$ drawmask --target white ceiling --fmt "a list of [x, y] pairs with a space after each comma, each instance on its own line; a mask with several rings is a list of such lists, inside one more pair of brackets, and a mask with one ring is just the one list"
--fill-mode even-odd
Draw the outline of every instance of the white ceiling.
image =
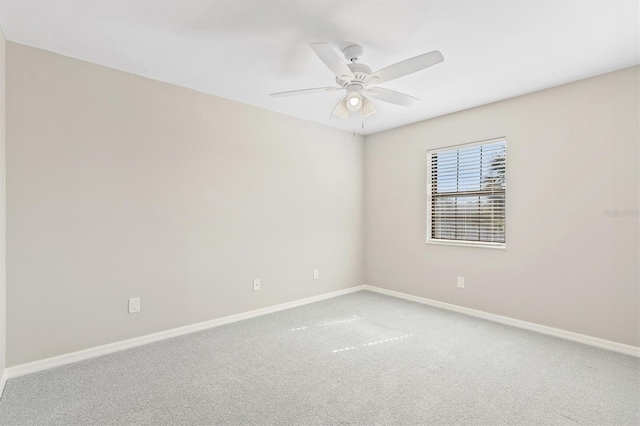
[[[40, 48], [350, 131], [368, 134], [631, 66], [640, 63], [639, 1], [546, 1], [502, 0], [430, 1], [407, 0], [353, 1], [230, 0], [224, 1], [136, 1], [0, 0], [0, 23], [8, 40]], [[417, 107], [407, 108], [375, 101], [377, 112], [366, 119], [362, 130], [359, 118], [346, 121], [329, 115], [341, 94], [334, 92], [284, 98], [269, 98], [271, 92], [332, 85], [334, 77], [307, 45], [319, 41], [329, 42], [339, 49], [354, 41], [365, 48], [362, 61], [375, 70], [407, 58], [436, 49], [443, 53], [446, 61], [431, 68], [381, 85], [423, 99]]]

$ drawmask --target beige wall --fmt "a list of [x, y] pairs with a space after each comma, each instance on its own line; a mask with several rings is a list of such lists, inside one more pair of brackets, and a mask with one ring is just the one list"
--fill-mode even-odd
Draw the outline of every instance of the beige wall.
[[6, 108], [6, 60], [6, 44], [2, 29], [0, 29], [0, 376], [2, 375], [6, 366], [6, 263], [6, 234], [5, 230], [6, 210], [6, 193], [5, 188], [6, 177], [5, 154], [6, 118], [5, 114]]
[[[637, 209], [639, 191], [639, 67], [629, 69], [400, 128], [364, 138], [264, 110], [8, 42], [7, 190], [8, 214], [7, 362], [10, 366], [365, 283], [638, 346], [639, 325], [638, 217], [605, 217], [604, 209]], [[497, 137], [508, 139], [508, 229], [506, 250], [426, 245], [426, 152], [430, 148]], [[142, 297], [142, 313], [130, 315], [125, 312], [129, 297]], [[252, 278], [262, 278], [263, 291], [252, 292]], [[466, 276], [466, 290], [456, 289], [456, 276]], [[312, 280], [312, 269], [320, 268], [321, 280]]]
[[[15, 365], [232, 314], [363, 284], [363, 138], [327, 127], [14, 43], [8, 43], [8, 299], [8, 366]], [[142, 313], [127, 315], [127, 298], [141, 297]], [[252, 292], [252, 279], [262, 279], [262, 291]], [[320, 268], [320, 280], [313, 281], [313, 268]]]
[[[640, 344], [639, 319], [639, 217], [605, 217], [604, 209], [639, 209], [639, 66], [620, 71], [373, 135], [366, 138], [365, 163], [366, 283], [398, 291], [636, 346]], [[426, 155], [430, 148], [507, 136], [507, 250], [426, 244]], [[466, 277], [466, 289], [456, 288], [456, 276]]]

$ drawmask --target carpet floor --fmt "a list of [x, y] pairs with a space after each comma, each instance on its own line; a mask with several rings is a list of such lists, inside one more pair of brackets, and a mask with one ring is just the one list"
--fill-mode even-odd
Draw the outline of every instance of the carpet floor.
[[0, 425], [246, 425], [310, 425], [314, 424], [403, 425], [467, 424], [482, 425], [554, 425], [559, 424], [640, 425], [640, 359], [403, 300], [363, 291], [324, 301], [183, 336], [9, 380], [0, 403]]

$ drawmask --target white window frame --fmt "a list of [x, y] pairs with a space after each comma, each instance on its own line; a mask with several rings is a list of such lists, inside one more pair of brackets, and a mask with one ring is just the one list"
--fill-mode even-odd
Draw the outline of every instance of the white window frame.
[[[507, 219], [506, 192], [508, 176], [507, 143], [506, 137], [500, 137], [481, 141], [453, 145], [427, 150], [427, 227], [426, 244], [473, 247], [480, 247], [506, 250], [506, 243], [507, 237], [506, 233], [507, 229], [506, 223]], [[494, 242], [474, 241], [460, 240], [438, 239], [431, 237], [432, 233], [432, 169], [431, 158], [432, 154], [452, 150], [472, 147], [482, 145], [486, 145], [500, 142], [504, 142], [505, 146], [505, 242]]]

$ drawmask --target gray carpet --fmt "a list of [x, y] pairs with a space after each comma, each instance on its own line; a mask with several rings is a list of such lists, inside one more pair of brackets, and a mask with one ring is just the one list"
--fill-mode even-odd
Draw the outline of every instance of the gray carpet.
[[364, 291], [317, 303], [9, 380], [0, 405], [0, 423], [4, 425], [41, 424], [81, 425], [104, 424], [176, 425], [241, 424], [337, 424], [388, 425], [421, 424], [548, 425], [561, 424], [638, 425], [640, 421], [640, 359], [377, 294]]

